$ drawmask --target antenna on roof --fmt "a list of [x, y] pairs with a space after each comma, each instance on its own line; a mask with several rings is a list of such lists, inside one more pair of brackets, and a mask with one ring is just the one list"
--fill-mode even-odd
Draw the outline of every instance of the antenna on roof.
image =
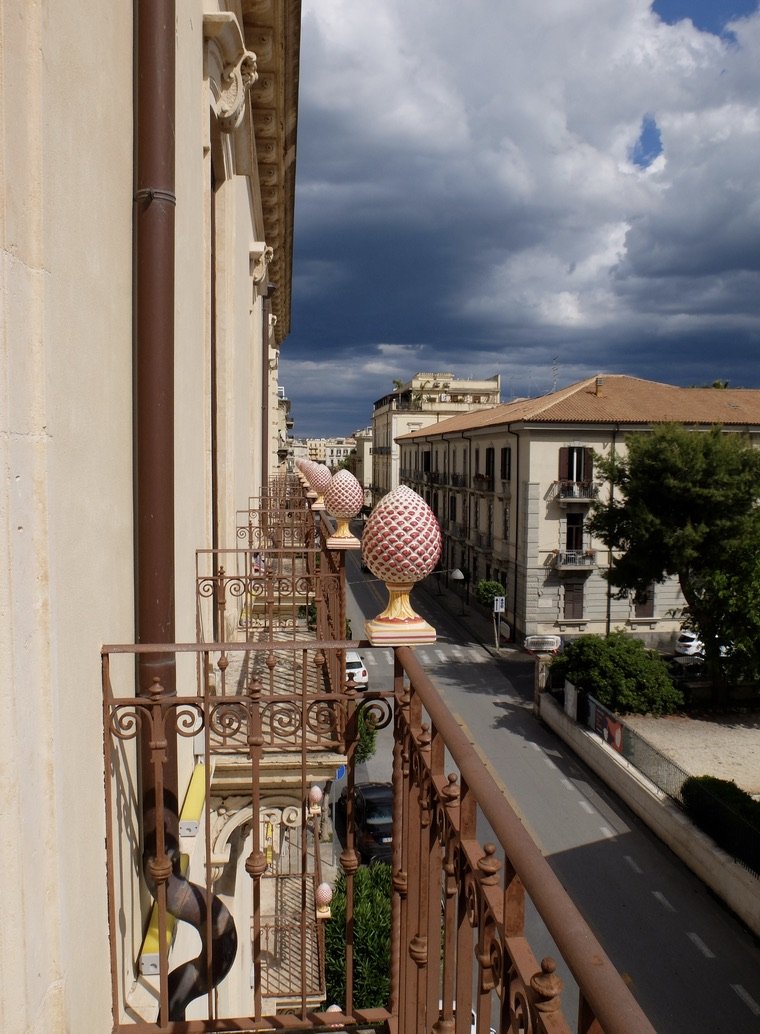
[[552, 391], [556, 391], [557, 387], [558, 379], [558, 363], [559, 359], [558, 355], [552, 356]]

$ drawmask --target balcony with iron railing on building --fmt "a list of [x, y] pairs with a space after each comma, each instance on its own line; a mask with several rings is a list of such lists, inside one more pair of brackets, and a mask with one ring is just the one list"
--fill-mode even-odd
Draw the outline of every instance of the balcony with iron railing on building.
[[553, 554], [554, 567], [559, 570], [586, 571], [592, 570], [596, 565], [596, 550], [592, 549], [565, 549], [556, 551]]
[[[109, 910], [115, 1034], [206, 1034], [237, 1031], [373, 1030], [401, 1034], [470, 1031], [471, 1008], [479, 1031], [546, 1034], [654, 1034], [628, 990], [410, 648], [395, 646], [392, 683], [361, 692], [346, 676], [345, 651], [371, 648], [367, 642], [345, 639], [345, 555], [326, 548], [332, 521], [304, 505], [294, 513], [292, 491], [278, 495], [271, 487], [259, 505], [239, 516], [238, 550], [199, 550], [196, 565], [197, 643], [102, 647]], [[358, 745], [365, 727], [392, 729], [393, 748], [388, 757], [393, 803], [390, 929], [384, 932], [390, 993], [378, 1003], [359, 1000], [354, 979], [363, 910], [356, 900], [360, 846], [353, 810]], [[330, 1013], [325, 981], [326, 923], [332, 923], [330, 902], [337, 856], [345, 878], [344, 997]], [[564, 993], [553, 959], [536, 957], [526, 936], [525, 910], [540, 914], [569, 985]], [[337, 769], [346, 770], [345, 840], [337, 849], [327, 804]], [[142, 662], [148, 659], [162, 674], [144, 680]]]
[[556, 501], [561, 505], [566, 505], [572, 503], [592, 503], [598, 496], [600, 484], [591, 480], [558, 479], [552, 483], [547, 497], [548, 501]]
[[492, 474], [477, 473], [472, 476], [472, 489], [479, 492], [486, 492], [491, 493], [494, 489], [494, 478]]

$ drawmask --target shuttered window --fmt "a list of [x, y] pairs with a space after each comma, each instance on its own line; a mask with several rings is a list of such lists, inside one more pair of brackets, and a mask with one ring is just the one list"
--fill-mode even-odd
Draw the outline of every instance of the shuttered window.
[[579, 619], [583, 618], [583, 604], [584, 582], [580, 581], [566, 580], [564, 587], [564, 617], [567, 619]]
[[559, 479], [565, 481], [590, 481], [593, 476], [593, 449], [585, 447], [572, 446], [570, 447], [561, 447], [559, 451]]

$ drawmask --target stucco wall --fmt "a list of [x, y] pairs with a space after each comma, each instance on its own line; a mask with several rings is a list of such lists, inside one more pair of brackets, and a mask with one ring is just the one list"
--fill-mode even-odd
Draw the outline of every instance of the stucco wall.
[[0, 144], [4, 200], [2, 232], [2, 383], [0, 443], [4, 472], [2, 495], [2, 620], [0, 624], [0, 669], [5, 701], [0, 743], [3, 771], [3, 807], [0, 861], [6, 897], [0, 934], [1, 1029], [11, 1031], [107, 1030], [111, 1021], [104, 865], [104, 825], [99, 652], [102, 641], [132, 637], [131, 349], [132, 25], [130, 5], [116, 5], [103, 19], [101, 3], [82, 1], [64, 5], [16, 4], [3, 12], [2, 60], [4, 97]]

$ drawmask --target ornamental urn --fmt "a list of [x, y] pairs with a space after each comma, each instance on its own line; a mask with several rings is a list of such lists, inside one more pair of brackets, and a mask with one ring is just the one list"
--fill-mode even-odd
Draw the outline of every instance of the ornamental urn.
[[327, 539], [327, 547], [335, 549], [360, 549], [360, 542], [350, 531], [348, 522], [360, 512], [364, 499], [363, 489], [354, 474], [343, 468], [334, 475], [324, 492], [324, 502], [327, 512], [337, 519], [336, 531]]
[[403, 484], [384, 496], [375, 508], [366, 523], [362, 540], [362, 556], [367, 567], [386, 584], [389, 594], [388, 606], [383, 612], [365, 625], [367, 637], [373, 645], [411, 645], [435, 642], [436, 630], [414, 612], [408, 597], [413, 585], [428, 575], [435, 567], [441, 553], [441, 532], [435, 516], [421, 496]]

